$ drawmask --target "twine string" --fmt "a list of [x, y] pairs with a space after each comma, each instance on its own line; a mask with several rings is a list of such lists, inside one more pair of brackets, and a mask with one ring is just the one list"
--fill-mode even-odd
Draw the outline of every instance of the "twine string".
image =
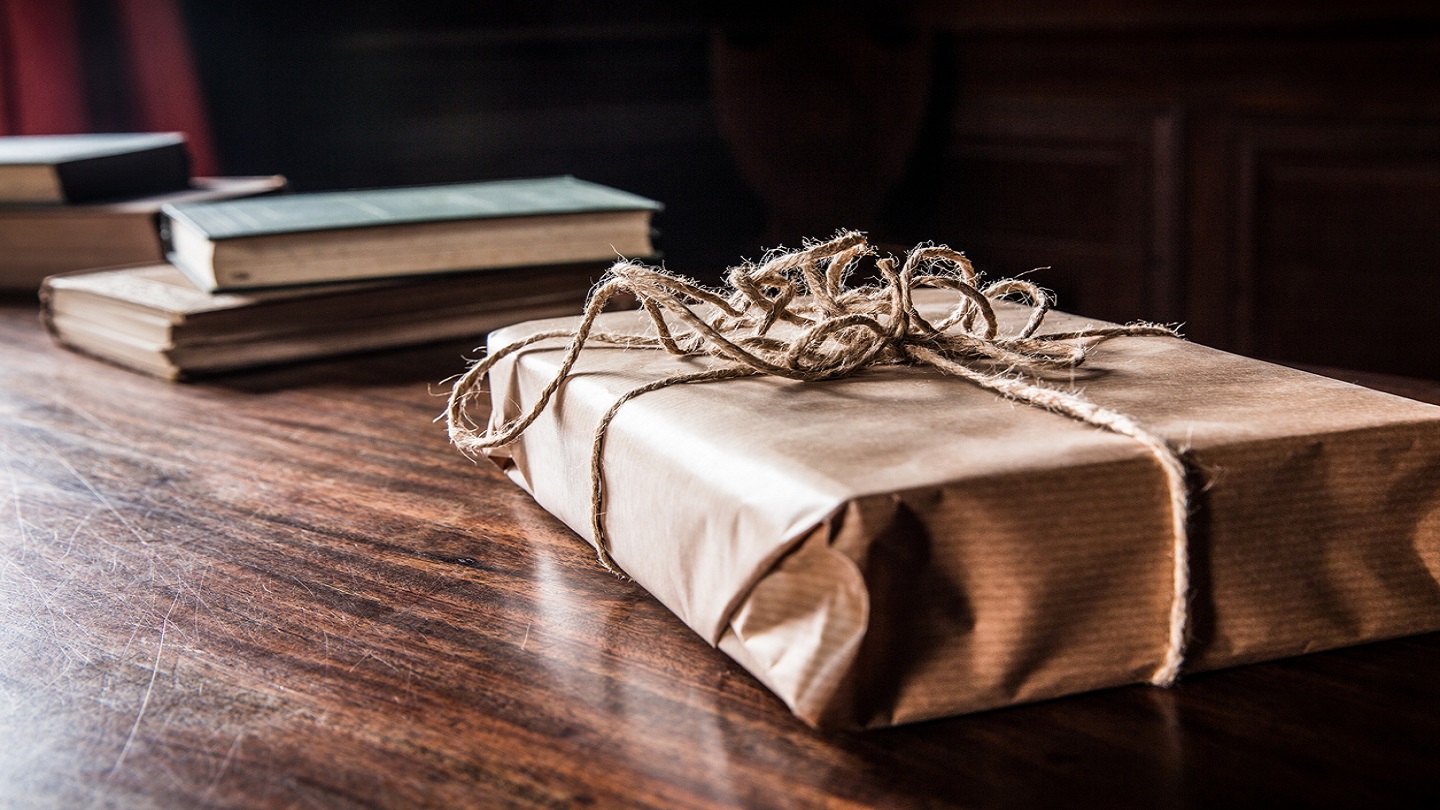
[[[1135, 440], [1153, 456], [1163, 472], [1171, 511], [1173, 582], [1166, 652], [1150, 681], [1162, 686], [1175, 682], [1183, 662], [1188, 621], [1189, 575], [1187, 521], [1190, 501], [1183, 461], [1175, 448], [1128, 416], [1095, 404], [1076, 393], [1045, 384], [1044, 374], [1078, 368], [1096, 343], [1120, 336], [1177, 336], [1171, 327], [1145, 323], [1038, 335], [1052, 302], [1046, 292], [1026, 280], [1006, 279], [982, 286], [979, 274], [963, 254], [943, 246], [921, 245], [911, 250], [899, 266], [893, 257], [876, 257], [877, 284], [853, 287], [846, 283], [862, 260], [877, 253], [860, 233], [844, 231], [832, 239], [769, 255], [762, 261], [730, 269], [727, 291], [718, 292], [662, 269], [622, 259], [593, 290], [575, 329], [543, 331], [499, 348], [470, 367], [454, 384], [446, 413], [451, 441], [467, 455], [513, 443], [546, 410], [587, 345], [648, 348], [708, 361], [706, 370], [674, 374], [628, 391], [609, 407], [597, 425], [591, 449], [591, 525], [598, 561], [609, 571], [624, 576], [612, 557], [605, 528], [604, 450], [609, 427], [622, 406], [638, 396], [667, 387], [765, 375], [801, 381], [833, 380], [872, 366], [905, 364], [930, 367], [1022, 403], [1052, 411]], [[559, 367], [529, 408], [511, 420], [482, 426], [469, 415], [478, 398], [488, 396], [484, 383], [497, 362], [536, 343], [555, 339], [568, 340]], [[594, 321], [610, 299], [623, 292], [635, 296], [652, 327], [653, 335], [595, 331]], [[944, 316], [932, 323], [916, 309], [912, 292], [919, 287], [937, 287], [955, 292], [958, 300]], [[1024, 328], [1012, 335], [1001, 335], [994, 303], [1003, 298], [1020, 298], [1031, 310]]]

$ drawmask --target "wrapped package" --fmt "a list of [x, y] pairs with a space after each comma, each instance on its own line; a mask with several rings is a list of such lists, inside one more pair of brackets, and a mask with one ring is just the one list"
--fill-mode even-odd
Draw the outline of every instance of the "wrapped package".
[[[1133, 419], [1177, 450], [1189, 467], [1188, 542], [1177, 551], [1170, 493], [1153, 453], [1133, 438], [1016, 400], [924, 365], [883, 364], [820, 382], [761, 375], [665, 386], [615, 404], [645, 385], [714, 367], [713, 359], [620, 345], [588, 345], [574, 357], [553, 397], [513, 442], [484, 450], [513, 480], [588, 541], [600, 544], [617, 565], [699, 634], [747, 668], [805, 721], [821, 727], [875, 727], [929, 719], [1152, 679], [1174, 647], [1177, 552], [1185, 554], [1183, 672], [1195, 672], [1440, 629], [1440, 408], [1208, 348], [1168, 335], [1143, 333], [1109, 339], [1051, 385]], [[526, 413], [567, 363], [567, 339], [554, 336], [507, 355], [488, 369], [492, 430]], [[542, 320], [492, 333], [490, 350], [576, 324]], [[649, 323], [643, 311], [600, 315], [593, 327], [615, 334], [643, 333]], [[591, 464], [597, 428], [611, 410], [602, 451], [603, 511], [596, 516]], [[915, 292], [916, 312], [939, 318], [956, 301], [952, 290]], [[1104, 327], [1057, 311], [1044, 324], [1063, 333]], [[998, 304], [1000, 332], [1022, 330], [1030, 311]]]

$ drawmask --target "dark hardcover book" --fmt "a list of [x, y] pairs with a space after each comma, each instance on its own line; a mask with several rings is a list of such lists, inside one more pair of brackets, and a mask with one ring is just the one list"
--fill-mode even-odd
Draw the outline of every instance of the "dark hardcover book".
[[91, 202], [158, 194], [186, 188], [190, 182], [190, 163], [184, 135], [179, 133], [112, 133], [91, 134], [0, 137], [0, 203], [51, 204]]
[[654, 254], [650, 236], [651, 216], [662, 205], [644, 197], [567, 176], [451, 185], [286, 195], [274, 198], [166, 206], [164, 224], [172, 261], [186, 271], [196, 283], [207, 290], [234, 290], [480, 269], [612, 260], [618, 257], [645, 257]]

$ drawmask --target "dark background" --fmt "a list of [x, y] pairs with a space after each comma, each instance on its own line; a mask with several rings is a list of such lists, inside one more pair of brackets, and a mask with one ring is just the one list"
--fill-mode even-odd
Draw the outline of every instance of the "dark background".
[[927, 239], [965, 250], [992, 277], [1048, 267], [1031, 278], [1059, 293], [1061, 307], [1106, 318], [1183, 322], [1186, 335], [1212, 345], [1289, 361], [1440, 378], [1434, 301], [1440, 294], [1440, 14], [1431, 3], [1084, 2], [856, 3], [738, 5], [649, 2], [184, 2], [223, 171], [232, 174], [284, 173], [298, 191], [569, 173], [660, 199], [668, 206], [656, 221], [668, 266], [713, 281], [726, 264], [843, 228], [858, 228], [897, 250]]

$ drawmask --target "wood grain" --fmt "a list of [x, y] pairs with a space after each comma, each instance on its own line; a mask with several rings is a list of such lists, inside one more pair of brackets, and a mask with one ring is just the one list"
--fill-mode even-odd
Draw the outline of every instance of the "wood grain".
[[[1177, 806], [1246, 803], [1353, 805], [1440, 798], [1440, 636], [1419, 637], [1188, 678], [1171, 691], [1136, 686], [883, 732], [822, 735], [803, 726], [747, 674], [695, 636], [643, 591], [600, 570], [586, 546], [498, 473], [451, 450], [438, 424], [440, 380], [462, 369], [465, 345], [452, 345], [289, 367], [177, 387], [116, 369], [52, 346], [27, 299], [0, 305], [0, 805], [166, 807], [926, 807], [1103, 802], [1109, 805]], [[1440, 385], [1415, 385], [1411, 390], [1440, 400]]]

